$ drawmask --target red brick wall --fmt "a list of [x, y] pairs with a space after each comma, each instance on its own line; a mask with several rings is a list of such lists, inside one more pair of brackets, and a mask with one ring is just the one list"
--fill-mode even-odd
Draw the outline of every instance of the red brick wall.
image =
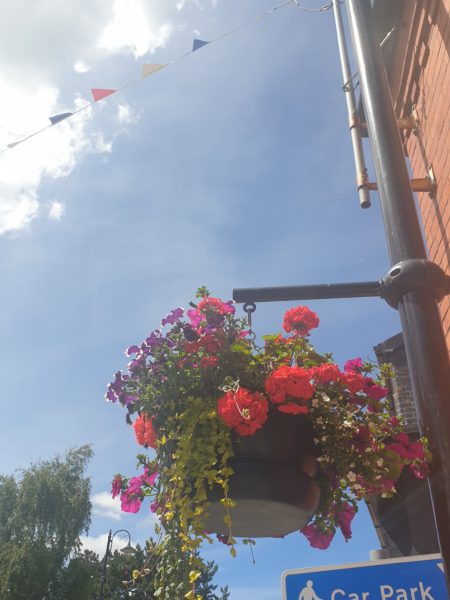
[[[390, 70], [390, 78], [396, 112], [399, 117], [409, 116], [414, 104], [417, 111], [428, 162], [432, 164], [437, 182], [437, 189], [432, 199], [427, 193], [418, 193], [418, 198], [430, 259], [440, 265], [443, 270], [450, 274], [450, 113], [450, 0], [406, 0], [401, 22], [398, 28], [392, 64]], [[423, 177], [427, 175], [416, 135], [410, 132], [403, 135], [406, 153], [409, 157], [414, 178]], [[444, 330], [450, 350], [450, 298], [448, 295], [440, 304]]]

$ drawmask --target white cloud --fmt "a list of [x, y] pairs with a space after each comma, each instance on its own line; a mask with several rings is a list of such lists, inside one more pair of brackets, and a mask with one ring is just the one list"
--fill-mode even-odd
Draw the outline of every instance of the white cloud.
[[149, 537], [153, 533], [154, 525], [160, 523], [159, 519], [155, 513], [149, 512], [148, 516], [140, 520], [137, 524], [137, 528], [145, 530]]
[[[98, 554], [101, 559], [104, 556], [106, 549], [108, 537], [108, 534], [101, 534], [97, 536], [80, 536], [80, 540], [82, 545], [82, 550], [90, 550]], [[127, 535], [123, 540], [118, 534], [113, 540], [112, 552], [120, 549], [128, 545], [128, 539]]]
[[[88, 109], [5, 152], [0, 155], [0, 234], [16, 233], [21, 229], [26, 228], [37, 215], [39, 208], [39, 187], [44, 179], [57, 179], [68, 176], [83, 156], [89, 153], [103, 153], [111, 151], [111, 142], [105, 142], [102, 135], [98, 133], [89, 134], [88, 125], [92, 110]], [[5, 113], [9, 115], [8, 125], [0, 125], [0, 142], [6, 145], [17, 140], [31, 132], [46, 128], [49, 124], [48, 118], [44, 117], [64, 112], [66, 109], [59, 104], [59, 94], [57, 89], [49, 85], [43, 85], [39, 88], [26, 94], [22, 90], [10, 88], [4, 81], [0, 80], [0, 94]], [[86, 105], [87, 101], [77, 97], [74, 103], [77, 108]], [[19, 137], [13, 137], [12, 131], [20, 132]]]
[[[73, 72], [84, 73], [91, 67], [100, 70], [103, 60], [116, 53], [132, 53], [136, 59], [165, 45], [176, 28], [177, 9], [176, 1], [156, 0], [151, 3], [143, 0], [93, 0], [80, 12], [78, 3], [70, 0], [62, 4], [56, 0], [16, 0], [3, 6], [0, 24], [0, 152], [8, 145], [49, 126], [48, 117], [65, 112], [72, 112], [88, 101], [80, 98], [77, 92], [78, 80]], [[76, 115], [23, 143], [0, 154], [0, 234], [15, 234], [27, 227], [40, 215], [40, 187], [45, 180], [66, 177], [90, 153], [112, 153], [112, 140], [123, 132], [123, 128], [108, 136], [91, 130], [91, 109]], [[121, 125], [135, 124], [140, 117], [125, 104], [118, 107], [117, 119]], [[188, 0], [201, 8], [209, 3], [205, 0]], [[62, 99], [62, 90], [74, 90]], [[73, 70], [67, 70], [67, 65], [73, 65]]]
[[99, 516], [109, 518], [115, 520], [121, 520], [122, 514], [119, 496], [113, 499], [110, 493], [106, 492], [100, 492], [92, 496], [91, 500], [93, 507], [93, 514]]
[[74, 63], [73, 67], [75, 71], [76, 72], [82, 74], [88, 72], [91, 68], [91, 67], [81, 60], [79, 60]]
[[92, 139], [92, 151], [96, 153], [112, 153], [112, 144], [113, 144], [112, 140], [106, 141], [102, 132], [96, 132]]
[[[181, 11], [186, 5], [190, 4], [194, 5], [201, 10], [205, 9], [204, 8], [204, 3], [201, 2], [201, 0], [178, 0], [176, 3], [176, 7], [178, 11]], [[210, 0], [210, 4], [212, 8], [215, 8], [218, 4], [218, 0]]]
[[118, 104], [117, 109], [117, 118], [118, 122], [122, 125], [127, 125], [136, 124], [140, 120], [141, 116], [141, 111], [134, 109], [132, 110], [131, 105], [124, 103], [126, 104]]
[[48, 215], [49, 219], [59, 221], [62, 217], [64, 213], [65, 209], [63, 204], [56, 200], [50, 204], [49, 209]]
[[7, 232], [14, 232], [27, 227], [36, 215], [39, 207], [38, 201], [33, 193], [24, 193], [12, 198], [4, 197], [0, 202], [0, 234]]
[[140, 0], [115, 0], [112, 11], [113, 16], [111, 21], [107, 24], [102, 32], [97, 46], [110, 52], [131, 51], [136, 58], [141, 57], [147, 53], [152, 52], [157, 48], [165, 45], [175, 27], [170, 23], [165, 22], [159, 23], [157, 15], [149, 13], [145, 3]]

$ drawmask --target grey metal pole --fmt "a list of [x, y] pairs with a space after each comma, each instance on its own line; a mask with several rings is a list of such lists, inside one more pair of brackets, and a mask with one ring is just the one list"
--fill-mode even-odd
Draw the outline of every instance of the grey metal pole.
[[108, 535], [107, 542], [106, 550], [103, 562], [102, 572], [98, 597], [98, 600], [103, 600], [103, 591], [104, 585], [106, 578], [106, 571], [108, 559], [112, 542], [112, 530], [110, 530]]
[[366, 167], [356, 100], [355, 97], [353, 81], [350, 66], [340, 5], [342, 0], [333, 0], [333, 5], [337, 37], [341, 65], [343, 78], [343, 89], [345, 93], [349, 122], [349, 126], [353, 150], [356, 172], [356, 181], [358, 189], [360, 201], [361, 208], [369, 208], [371, 204], [370, 195], [368, 187], [368, 176]]
[[303, 300], [360, 297], [372, 297], [381, 296], [383, 289], [382, 282], [376, 281], [368, 281], [366, 282], [359, 282], [328, 284], [317, 284], [294, 286], [251, 288], [239, 288], [233, 290], [233, 300], [239, 303]]
[[[374, 37], [370, 26], [371, 8], [370, 0], [346, 0], [355, 56], [358, 68], [369, 137], [371, 145], [392, 268], [390, 272], [395, 277], [404, 277], [399, 262], [427, 258], [391, 99], [388, 83], [378, 42]], [[432, 284], [411, 288], [406, 277], [398, 308], [402, 324], [405, 346], [421, 432], [429, 438], [433, 459], [431, 476], [429, 480], [439, 541], [448, 581], [450, 570], [450, 369], [448, 353], [434, 291]], [[434, 269], [438, 266], [429, 263]]]

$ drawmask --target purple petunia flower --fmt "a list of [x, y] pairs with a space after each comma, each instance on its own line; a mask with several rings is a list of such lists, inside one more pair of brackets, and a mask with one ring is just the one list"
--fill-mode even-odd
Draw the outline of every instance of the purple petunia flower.
[[123, 405], [127, 407], [128, 407], [128, 405], [133, 403], [137, 401], [138, 400], [138, 396], [131, 394], [122, 394], [120, 400]]
[[107, 392], [104, 397], [105, 397], [106, 400], [111, 402], [113, 403], [117, 402], [118, 398], [117, 394], [115, 393], [113, 389], [111, 389], [111, 384], [109, 384], [107, 388], [108, 391]]
[[128, 357], [132, 355], [133, 354], [138, 354], [140, 351], [139, 347], [137, 345], [133, 345], [129, 347], [128, 347], [126, 351], [125, 350], [125, 355]]
[[184, 313], [184, 309], [180, 307], [179, 308], [173, 309], [166, 317], [162, 319], [161, 324], [163, 327], [167, 324], [174, 324], [182, 317]]

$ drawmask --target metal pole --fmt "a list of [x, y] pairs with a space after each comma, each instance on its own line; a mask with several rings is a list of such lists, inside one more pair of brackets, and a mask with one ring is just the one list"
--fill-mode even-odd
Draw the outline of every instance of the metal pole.
[[382, 295], [382, 283], [377, 281], [368, 281], [366, 282], [359, 282], [328, 284], [319, 284], [295, 286], [272, 287], [256, 288], [239, 288], [233, 290], [233, 300], [239, 303], [254, 302], [288, 301], [299, 300], [362, 297], [372, 297]]
[[368, 176], [364, 157], [364, 153], [357, 107], [354, 90], [353, 80], [350, 66], [345, 36], [340, 5], [342, 0], [333, 0], [333, 5], [338, 44], [342, 71], [344, 85], [343, 89], [345, 93], [349, 121], [349, 125], [353, 150], [356, 172], [356, 181], [358, 188], [361, 208], [369, 208], [371, 204], [370, 196], [368, 186]]
[[103, 600], [103, 589], [106, 578], [106, 571], [109, 554], [112, 543], [112, 530], [110, 530], [108, 536], [106, 550], [103, 562], [102, 573], [99, 592], [98, 596], [98, 600]]
[[[377, 180], [391, 263], [395, 267], [398, 262], [410, 259], [427, 259], [410, 184], [384, 66], [378, 43], [374, 38], [371, 28], [371, 0], [346, 0], [355, 56], [360, 77], [361, 89]], [[421, 432], [429, 438], [433, 459], [431, 476], [429, 480], [439, 541], [448, 581], [450, 565], [450, 369], [448, 353], [436, 300], [430, 289], [424, 288], [410, 291], [406, 290], [399, 299], [398, 308], [402, 324], [405, 346]]]

